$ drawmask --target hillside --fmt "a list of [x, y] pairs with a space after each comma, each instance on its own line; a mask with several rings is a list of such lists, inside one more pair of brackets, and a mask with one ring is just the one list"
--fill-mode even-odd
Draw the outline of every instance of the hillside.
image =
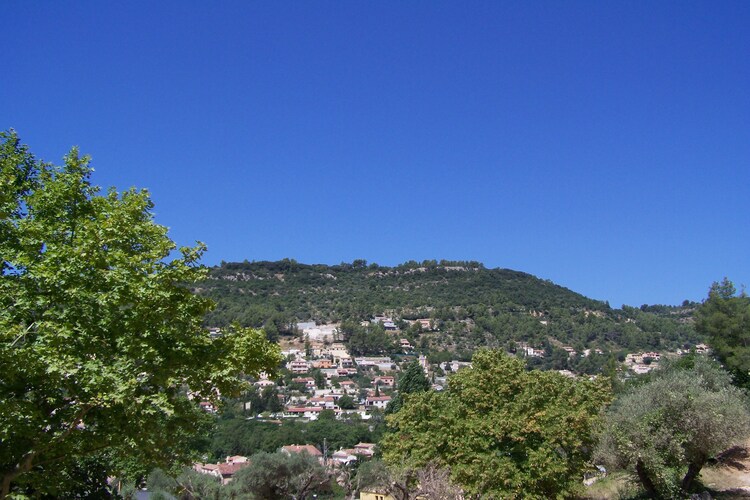
[[[246, 326], [265, 327], [270, 336], [294, 333], [294, 324], [300, 321], [345, 322], [348, 340], [361, 322], [384, 314], [398, 323], [402, 335], [420, 349], [432, 353], [442, 350], [469, 352], [480, 346], [503, 346], [511, 348], [514, 342], [524, 341], [550, 351], [564, 345], [573, 346], [580, 352], [590, 347], [608, 351], [669, 350], [700, 341], [693, 330], [691, 316], [694, 305], [611, 309], [607, 303], [591, 299], [548, 281], [526, 273], [505, 269], [488, 269], [478, 262], [427, 261], [420, 263], [411, 261], [394, 267], [386, 267], [359, 261], [332, 266], [301, 264], [291, 259], [274, 262], [224, 263], [211, 269], [209, 277], [196, 291], [215, 300], [218, 307], [206, 318], [209, 326], [221, 326], [236, 321]], [[410, 322], [420, 318], [430, 319], [434, 328], [425, 330]]]

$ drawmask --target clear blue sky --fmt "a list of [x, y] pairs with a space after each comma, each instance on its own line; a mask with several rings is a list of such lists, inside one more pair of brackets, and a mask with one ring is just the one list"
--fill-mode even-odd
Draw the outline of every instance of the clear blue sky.
[[96, 185], [149, 188], [156, 205], [156, 218], [180, 245], [202, 240], [210, 246], [205, 262], [291, 258], [307, 263], [336, 263], [361, 258], [384, 265], [423, 259], [480, 260], [488, 266], [523, 270], [616, 306], [703, 300], [712, 281], [727, 277], [750, 286], [750, 2], [459, 1], [187, 2], [14, 1], [4, 3], [0, 24], [3, 61], [0, 76], [0, 129], [14, 128], [38, 156], [56, 163], [73, 144], [93, 157]]

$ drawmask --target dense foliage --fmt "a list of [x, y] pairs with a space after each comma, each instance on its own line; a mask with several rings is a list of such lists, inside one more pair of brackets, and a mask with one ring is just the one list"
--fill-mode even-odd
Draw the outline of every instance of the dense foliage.
[[403, 398], [408, 394], [413, 394], [428, 391], [431, 385], [423, 369], [416, 360], [406, 366], [403, 371], [398, 380], [398, 388], [397, 392], [386, 408], [386, 414], [398, 412], [403, 405]]
[[664, 498], [683, 498], [706, 461], [728, 447], [745, 439], [750, 433], [750, 414], [746, 394], [731, 384], [731, 378], [718, 364], [705, 357], [690, 356], [653, 373], [645, 384], [636, 385], [614, 403], [608, 414], [597, 452], [599, 458], [612, 468], [626, 469], [634, 474], [649, 494]]
[[322, 412], [320, 419], [305, 423], [296, 422], [292, 419], [277, 423], [249, 420], [237, 415], [232, 418], [218, 419], [209, 448], [210, 454], [218, 461], [228, 456], [237, 455], [247, 456], [260, 452], [273, 452], [285, 445], [296, 444], [311, 444], [322, 450], [325, 444], [330, 453], [342, 448], [351, 448], [356, 444], [362, 442], [377, 442], [382, 432], [378, 421], [363, 421], [355, 417], [348, 420], [335, 419], [332, 411]]
[[[280, 358], [277, 346], [270, 345], [260, 331], [228, 328], [222, 337], [213, 341], [202, 326], [203, 316], [212, 307], [209, 300], [192, 294], [185, 286], [206, 276], [198, 264], [203, 248], [181, 248], [181, 257], [169, 261], [175, 246], [164, 227], [154, 223], [149, 193], [132, 189], [122, 193], [111, 190], [102, 196], [90, 182], [89, 162], [73, 148], [61, 168], [37, 161], [12, 133], [0, 135], [0, 391], [0, 499], [14, 491], [38, 495], [66, 496], [70, 484], [92, 484], [112, 473], [133, 474], [159, 464], [187, 461], [193, 435], [204, 428], [203, 414], [187, 396], [188, 387], [197, 400], [235, 393], [241, 385], [236, 375], [274, 369]], [[86, 460], [93, 458], [98, 467], [86, 467]]]
[[230, 487], [243, 498], [254, 498], [266, 500], [284, 500], [288, 499], [301, 500], [311, 497], [317, 492], [330, 492], [330, 476], [317, 459], [305, 453], [295, 454], [278, 453], [259, 453], [250, 457], [251, 466], [240, 470], [234, 477]]
[[[553, 339], [581, 351], [588, 347], [597, 347], [609, 352], [643, 350], [668, 350], [700, 342], [701, 338], [695, 333], [690, 318], [695, 305], [687, 301], [681, 306], [647, 306], [612, 309], [604, 302], [596, 301], [525, 273], [504, 269], [486, 269], [481, 263], [440, 261], [409, 262], [392, 268], [358, 261], [336, 265], [309, 265], [287, 259], [277, 262], [224, 263], [212, 269], [208, 280], [195, 287], [199, 292], [216, 300], [219, 306], [206, 317], [209, 326], [222, 326], [238, 320], [243, 326], [263, 327], [271, 339], [280, 334], [292, 334], [297, 321], [344, 322], [344, 339], [354, 354], [380, 354], [400, 351], [393, 338], [375, 326], [362, 327], [359, 322], [384, 313], [397, 320], [403, 336], [422, 352], [431, 353], [446, 350], [469, 353], [481, 346], [511, 349], [514, 341], [525, 341], [538, 345]], [[429, 317], [434, 327], [424, 329], [405, 321]], [[601, 367], [584, 367], [579, 370], [594, 373]]]
[[711, 286], [708, 297], [696, 311], [696, 329], [708, 337], [711, 346], [715, 354], [733, 375], [737, 383], [746, 388], [750, 388], [750, 298], [743, 292], [738, 294], [732, 282], [726, 278], [721, 282], [716, 282]]
[[418, 393], [407, 396], [400, 411], [387, 419], [392, 432], [385, 435], [381, 442], [385, 460], [392, 464], [414, 469], [418, 469], [432, 463], [449, 468], [453, 480], [471, 494], [481, 494], [483, 498], [566, 498], [578, 487], [594, 443], [593, 428], [597, 422], [602, 408], [611, 399], [607, 379], [574, 380], [553, 372], [527, 371], [521, 361], [497, 351], [481, 350], [474, 355], [472, 367], [461, 370], [451, 377], [447, 391]]

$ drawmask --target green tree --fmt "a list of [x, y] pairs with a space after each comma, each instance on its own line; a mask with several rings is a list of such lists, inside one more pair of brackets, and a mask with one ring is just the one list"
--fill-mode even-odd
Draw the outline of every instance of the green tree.
[[311, 372], [312, 377], [315, 381], [315, 384], [318, 389], [324, 389], [326, 386], [326, 378], [320, 369], [316, 369]]
[[745, 439], [750, 433], [750, 417], [745, 392], [731, 384], [730, 376], [716, 363], [706, 358], [696, 356], [654, 372], [651, 379], [646, 384], [635, 386], [615, 402], [608, 413], [596, 454], [598, 458], [611, 467], [624, 469], [633, 473], [650, 495], [665, 498], [682, 498], [689, 490], [705, 462], [728, 447]]
[[594, 443], [593, 428], [598, 422], [601, 408], [610, 400], [609, 382], [603, 377], [592, 380], [571, 379], [554, 372], [527, 371], [522, 361], [498, 351], [480, 350], [474, 355], [471, 368], [464, 369], [452, 376], [447, 390], [442, 392], [427, 392], [408, 395], [401, 410], [386, 418], [392, 431], [380, 441], [386, 462], [417, 470], [430, 463], [450, 469], [452, 480], [470, 494], [480, 494], [485, 498], [563, 498], [569, 496], [578, 486]]
[[275, 386], [270, 386], [263, 389], [262, 394], [263, 407], [265, 411], [274, 412], [278, 412], [283, 409], [283, 405], [279, 399], [279, 395], [278, 390]]
[[398, 392], [389, 403], [386, 409], [386, 414], [396, 413], [402, 407], [404, 395], [409, 394], [424, 392], [430, 389], [431, 385], [422, 367], [416, 360], [407, 365], [399, 379], [397, 388]]
[[462, 491], [450, 481], [448, 469], [437, 467], [434, 463], [429, 463], [417, 470], [400, 467], [389, 467], [381, 461], [376, 459], [364, 463], [359, 466], [354, 482], [356, 489], [361, 491], [367, 489], [387, 493], [398, 500], [405, 500], [425, 498], [432, 500], [453, 500], [463, 497]]
[[186, 500], [217, 500], [224, 498], [223, 491], [224, 487], [222, 487], [220, 480], [214, 476], [201, 473], [187, 467], [175, 478], [177, 494], [179, 492], [179, 498]]
[[191, 293], [187, 287], [206, 275], [198, 262], [205, 247], [180, 248], [180, 257], [169, 260], [176, 246], [168, 237], [166, 228], [153, 222], [152, 203], [147, 192], [131, 189], [120, 194], [112, 189], [102, 196], [90, 181], [89, 159], [73, 149], [59, 168], [36, 160], [13, 132], [0, 134], [0, 374], [0, 457], [1, 499], [14, 490], [54, 495], [71, 480], [70, 474], [85, 457], [97, 456], [106, 461], [107, 474], [121, 476], [147, 471], [156, 465], [186, 462], [191, 440], [204, 421], [196, 401], [236, 394], [243, 384], [236, 375], [274, 369], [280, 359], [278, 347], [268, 343], [261, 331], [229, 327], [220, 338], [212, 340], [201, 324], [212, 303]]
[[709, 291], [708, 297], [698, 308], [695, 313], [696, 323], [696, 330], [707, 337], [712, 348], [719, 359], [734, 376], [738, 385], [750, 389], [750, 298], [743, 292], [738, 295], [733, 283], [725, 277], [722, 282], [714, 282]]
[[340, 408], [345, 409], [355, 409], [357, 405], [353, 398], [347, 395], [343, 395], [338, 399], [337, 403]]
[[279, 453], [257, 453], [250, 458], [251, 466], [240, 470], [234, 477], [232, 488], [244, 495], [251, 494], [255, 497], [271, 500], [280, 499], [295, 499], [299, 500], [307, 498], [316, 492], [323, 492], [330, 488], [330, 479], [324, 468], [317, 460], [306, 453], [296, 454]]

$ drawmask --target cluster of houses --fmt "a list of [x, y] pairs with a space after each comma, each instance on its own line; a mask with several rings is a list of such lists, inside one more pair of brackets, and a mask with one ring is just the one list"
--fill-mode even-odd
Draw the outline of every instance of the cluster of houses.
[[[288, 391], [281, 387], [279, 389], [284, 398], [284, 409], [280, 417], [302, 417], [309, 420], [316, 420], [322, 410], [332, 410], [339, 414], [347, 414], [358, 413], [362, 419], [370, 419], [372, 409], [385, 410], [395, 389], [399, 367], [396, 361], [387, 356], [365, 357], [351, 357], [344, 344], [312, 341], [310, 356], [298, 349], [290, 349], [282, 352], [288, 360], [286, 367], [295, 377], [290, 380], [298, 390]], [[262, 375], [256, 384], [262, 387], [275, 384]], [[339, 404], [340, 398], [347, 396], [348, 403], [344, 409]], [[426, 357], [422, 357], [421, 362], [427, 367]], [[362, 381], [366, 382], [365, 386], [361, 386]], [[311, 376], [314, 371], [317, 377]]]
[[[365, 420], [371, 418], [374, 412], [385, 410], [397, 389], [400, 367], [406, 361], [417, 360], [433, 384], [433, 389], [440, 390], [446, 385], [446, 377], [436, 375], [426, 357], [413, 354], [412, 347], [407, 339], [400, 340], [404, 355], [399, 361], [386, 356], [353, 357], [343, 343], [338, 342], [338, 333], [334, 325], [316, 325], [311, 323], [297, 325], [304, 333], [306, 341], [305, 349], [290, 348], [282, 352], [286, 359], [287, 379], [291, 384], [281, 385], [264, 374], [253, 383], [260, 388], [276, 387], [282, 410], [273, 414], [272, 418], [295, 418], [307, 421], [317, 420], [323, 411], [332, 411], [339, 417], [354, 414]], [[331, 469], [373, 457], [375, 445], [371, 443], [360, 443], [350, 449], [341, 449], [329, 455], [311, 445], [290, 444], [279, 449], [284, 453], [307, 453]], [[226, 485], [239, 470], [252, 464], [246, 456], [232, 456], [219, 463], [195, 463], [194, 470], [217, 477]], [[657, 366], [663, 355], [657, 352], [628, 353], [624, 365], [634, 373], [645, 373]], [[519, 341], [516, 345], [516, 352], [528, 357], [545, 357], [544, 349]], [[450, 361], [441, 363], [438, 373], [455, 372], [472, 364], [466, 362]], [[560, 345], [572, 357], [603, 353], [598, 349], [586, 349], [579, 353], [573, 347]], [[378, 318], [385, 329], [395, 330], [395, 324], [388, 318]], [[693, 351], [700, 353], [708, 352], [708, 346], [700, 344]], [[212, 404], [204, 401], [201, 405], [206, 411], [216, 411]], [[372, 499], [387, 499], [389, 495], [377, 494]], [[428, 320], [418, 320], [427, 328], [432, 328]], [[575, 377], [574, 373], [564, 371], [564, 375]]]
[[[429, 365], [426, 356], [412, 356], [413, 347], [408, 339], [398, 339], [404, 356], [400, 361], [387, 356], [352, 356], [344, 344], [339, 341], [338, 325], [320, 325], [313, 323], [298, 323], [297, 329], [306, 341], [306, 349], [289, 348], [281, 352], [287, 359], [286, 368], [293, 377], [289, 387], [277, 386], [283, 409], [275, 418], [300, 418], [315, 421], [323, 410], [333, 410], [337, 415], [348, 414], [357, 414], [363, 419], [370, 419], [374, 410], [384, 411], [396, 390], [399, 367], [406, 360], [417, 359], [428, 375]], [[396, 323], [389, 317], [378, 317], [371, 320], [381, 324], [386, 331], [398, 332]], [[260, 379], [254, 383], [261, 388], [278, 385], [262, 373]], [[425, 329], [433, 327], [429, 319], [415, 320]], [[347, 396], [347, 403], [343, 409], [339, 404], [340, 398]], [[436, 388], [441, 389], [445, 382], [438, 378]], [[454, 363], [453, 372], [460, 367]]]
[[[305, 453], [318, 460], [321, 465], [334, 469], [343, 465], [349, 465], [355, 461], [373, 458], [375, 451], [375, 443], [360, 443], [349, 449], [342, 449], [335, 452], [329, 457], [325, 455], [316, 447], [312, 445], [301, 445], [295, 444], [283, 446], [279, 451], [288, 455]], [[243, 468], [251, 466], [252, 462], [246, 456], [229, 456], [224, 462], [212, 463], [193, 463], [193, 469], [198, 472], [218, 478], [223, 485], [231, 481], [236, 473]]]
[[[290, 348], [282, 352], [287, 359], [286, 367], [293, 377], [289, 386], [283, 386], [263, 375], [254, 383], [261, 389], [271, 386], [277, 387], [279, 400], [283, 410], [274, 414], [273, 418], [298, 418], [315, 421], [323, 410], [333, 410], [339, 417], [348, 414], [357, 414], [363, 419], [370, 419], [373, 411], [386, 409], [397, 386], [399, 367], [405, 360], [416, 359], [430, 378], [436, 390], [441, 390], [446, 384], [445, 372], [455, 372], [471, 363], [454, 361], [440, 363], [439, 377], [433, 371], [426, 357], [413, 355], [411, 343], [406, 339], [399, 339], [403, 350], [403, 356], [399, 361], [386, 356], [353, 357], [343, 343], [336, 341], [339, 337], [338, 325], [318, 325], [314, 323], [299, 323], [296, 328], [303, 333], [306, 343], [305, 349]], [[637, 374], [645, 373], [657, 367], [662, 355], [656, 352], [628, 353], [624, 363], [626, 368]], [[527, 357], [545, 357], [545, 350], [525, 342], [516, 342], [516, 352]], [[600, 349], [586, 349], [579, 353], [573, 347], [560, 344], [559, 348], [564, 350], [572, 357], [603, 353]], [[372, 319], [398, 335], [396, 323], [389, 317], [379, 317]], [[429, 319], [414, 320], [424, 329], [433, 329], [433, 325]], [[210, 402], [202, 402], [204, 409], [211, 412], [217, 411]], [[700, 344], [694, 350], [699, 353], [708, 352], [708, 346]], [[576, 376], [571, 372], [563, 371], [566, 376]], [[346, 405], [339, 404], [345, 396]]]

